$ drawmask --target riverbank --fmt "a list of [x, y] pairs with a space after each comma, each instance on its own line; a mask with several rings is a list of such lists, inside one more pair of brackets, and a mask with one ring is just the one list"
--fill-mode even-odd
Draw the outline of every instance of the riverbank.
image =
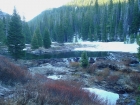
[[[28, 69], [33, 75], [37, 74], [44, 75], [48, 78], [55, 80], [74, 81], [80, 83], [82, 87], [91, 88], [92, 87], [99, 89], [108, 91], [119, 94], [119, 100], [115, 103], [118, 105], [128, 104], [135, 105], [136, 101], [135, 99], [138, 95], [138, 91], [137, 89], [139, 84], [140, 74], [140, 65], [136, 56], [136, 54], [128, 53], [108, 53], [110, 54], [106, 57], [95, 57], [93, 58], [94, 62], [90, 63], [90, 65], [88, 68], [84, 69], [80, 67], [80, 61], [76, 61], [67, 59], [59, 59], [49, 59], [29, 61], [25, 63], [25, 65], [30, 68]], [[19, 63], [23, 64], [22, 61]]]

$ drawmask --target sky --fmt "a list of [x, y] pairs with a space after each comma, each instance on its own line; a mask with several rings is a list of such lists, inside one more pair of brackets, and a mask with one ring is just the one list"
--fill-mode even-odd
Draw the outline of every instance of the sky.
[[22, 18], [24, 16], [27, 22], [28, 21], [30, 20], [39, 14], [43, 11], [47, 9], [60, 7], [61, 6], [65, 4], [70, 1], [72, 0], [0, 0], [0, 10], [9, 14], [12, 14], [13, 12], [14, 6], [15, 6], [17, 11], [21, 17]]

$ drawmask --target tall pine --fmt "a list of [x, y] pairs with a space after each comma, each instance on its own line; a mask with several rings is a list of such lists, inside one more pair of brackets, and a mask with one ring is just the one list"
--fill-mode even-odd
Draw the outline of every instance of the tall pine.
[[46, 48], [50, 48], [51, 46], [51, 41], [49, 33], [47, 29], [46, 29], [44, 33], [43, 42], [44, 47]]
[[36, 33], [34, 33], [32, 39], [31, 44], [31, 48], [34, 49], [38, 49], [39, 47], [38, 41]]
[[14, 7], [12, 18], [11, 16], [11, 20], [9, 26], [9, 32], [7, 38], [8, 49], [11, 54], [14, 58], [16, 60], [20, 58], [21, 58], [21, 57], [23, 53], [23, 49], [25, 46], [23, 33], [22, 35], [22, 24], [20, 16], [18, 15], [16, 10]]
[[5, 34], [4, 33], [4, 25], [2, 20], [0, 18], [0, 43], [3, 44], [6, 38]]
[[43, 45], [43, 39], [41, 34], [40, 31], [39, 27], [37, 27], [37, 29], [35, 31], [37, 38], [39, 47], [42, 47]]

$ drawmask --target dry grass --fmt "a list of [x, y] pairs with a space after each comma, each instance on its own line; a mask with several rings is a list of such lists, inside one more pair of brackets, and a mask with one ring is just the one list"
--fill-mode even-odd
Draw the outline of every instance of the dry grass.
[[97, 70], [97, 65], [95, 64], [91, 64], [87, 69], [88, 73], [95, 73], [96, 68]]
[[130, 74], [130, 77], [133, 82], [137, 84], [140, 84], [140, 73], [139, 73], [134, 72]]
[[119, 76], [117, 75], [111, 75], [106, 79], [108, 82], [108, 83], [112, 84], [116, 83], [119, 79]]
[[68, 64], [72, 67], [73, 67], [77, 68], [80, 67], [80, 63], [78, 62], [70, 62], [70, 64]]
[[107, 78], [105, 77], [109, 76], [110, 72], [110, 69], [109, 68], [105, 68], [101, 71], [98, 71], [97, 74], [98, 76], [102, 76], [103, 78]]
[[104, 77], [102, 76], [96, 76], [96, 80], [99, 82], [103, 81], [104, 79]]

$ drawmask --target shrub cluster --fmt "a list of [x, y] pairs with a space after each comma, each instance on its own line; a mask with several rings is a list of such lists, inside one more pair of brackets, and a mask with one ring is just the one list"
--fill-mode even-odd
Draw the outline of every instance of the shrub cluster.
[[25, 83], [29, 78], [30, 77], [28, 72], [26, 71], [28, 70], [24, 70], [18, 66], [12, 63], [6, 58], [2, 56], [0, 56], [0, 81], [2, 81], [2, 83], [12, 85], [17, 82]]
[[47, 82], [41, 83], [36, 83], [38, 84], [32, 83], [27, 84], [24, 87], [25, 90], [21, 89], [18, 91], [18, 95], [16, 99], [18, 104], [27, 104], [31, 103], [35, 105], [106, 105], [102, 100], [98, 98], [98, 96], [94, 94], [90, 94], [82, 89], [78, 86], [72, 85], [71, 83], [64, 81], [55, 81], [47, 79]]

